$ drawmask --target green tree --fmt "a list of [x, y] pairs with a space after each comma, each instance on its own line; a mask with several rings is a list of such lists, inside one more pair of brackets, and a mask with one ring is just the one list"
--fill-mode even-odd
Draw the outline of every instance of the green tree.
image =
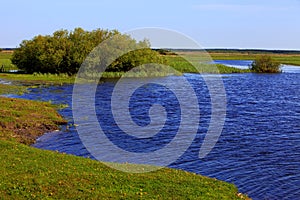
[[[28, 73], [40, 72], [41, 73], [67, 73], [70, 75], [77, 73], [78, 70], [83, 62], [89, 66], [85, 69], [95, 73], [95, 67], [101, 68], [110, 65], [107, 70], [115, 72], [126, 71], [145, 63], [165, 63], [164, 59], [157, 52], [150, 49], [150, 43], [146, 40], [138, 42], [131, 38], [130, 36], [121, 34], [115, 30], [110, 31], [99, 29], [92, 31], [86, 31], [81, 28], [77, 28], [72, 31], [62, 30], [57, 31], [50, 35], [43, 36], [39, 35], [30, 40], [24, 40], [14, 52], [12, 56], [12, 63], [16, 65], [19, 69], [26, 71]], [[91, 51], [105, 40], [108, 41], [99, 51]], [[123, 55], [122, 52], [127, 49], [139, 49]], [[110, 60], [114, 55], [118, 55], [119, 52], [122, 56], [114, 61]], [[96, 55], [88, 56], [90, 52], [94, 53]], [[113, 37], [115, 38], [112, 40], [106, 40]]]
[[[110, 31], [99, 29], [92, 31], [86, 31], [81, 28], [77, 28], [70, 32], [66, 30], [59, 30], [50, 35], [43, 36], [39, 35], [30, 40], [25, 40], [21, 43], [19, 48], [15, 50], [12, 56], [12, 63], [16, 65], [19, 69], [23, 70], [28, 73], [38, 72], [43, 73], [67, 73], [71, 75], [76, 73], [84, 61], [88, 67], [83, 68], [89, 72], [97, 72], [97, 68], [102, 69], [108, 65], [107, 71], [118, 72], [122, 72], [127, 71], [137, 66], [148, 63], [157, 63], [164, 64], [166, 63], [165, 59], [160, 56], [158, 52], [150, 49], [150, 43], [146, 40], [138, 42], [127, 35], [121, 34], [115, 30]], [[92, 50], [105, 40], [106, 41], [99, 51], [94, 51]], [[123, 55], [123, 52], [130, 52]], [[139, 50], [129, 51], [133, 49], [137, 49]], [[112, 38], [113, 36], [113, 40], [106, 40]], [[118, 55], [116, 60], [116, 55]]]
[[280, 73], [281, 71], [281, 65], [279, 62], [275, 61], [270, 57], [272, 56], [267, 55], [263, 55], [254, 60], [254, 61], [251, 65], [251, 67], [250, 67], [253, 72], [260, 73]]
[[[133, 51], [132, 51], [124, 55], [119, 58], [108, 67], [107, 71], [112, 71], [125, 72], [130, 70], [136, 67], [140, 66], [144, 64], [154, 63], [159, 64], [167, 64], [165, 57], [159, 55], [159, 53], [149, 48], [142, 48], [144, 49], [140, 49]], [[148, 69], [152, 71], [154, 70], [159, 70], [157, 71], [161, 70], [157, 68], [158, 69], [152, 68], [154, 69]], [[143, 70], [147, 71], [147, 68]]]
[[76, 73], [84, 60], [91, 50], [104, 40], [118, 33], [117, 31], [111, 31], [98, 29], [92, 32], [86, 31], [80, 28], [76, 28], [71, 33], [66, 30], [60, 30], [55, 32], [51, 35], [47, 35], [45, 36], [39, 35], [30, 40], [24, 40], [14, 52], [11, 59], [13, 64], [15, 64], [18, 68], [27, 72], [28, 73], [38, 72], [43, 73], [67, 73], [71, 75]]

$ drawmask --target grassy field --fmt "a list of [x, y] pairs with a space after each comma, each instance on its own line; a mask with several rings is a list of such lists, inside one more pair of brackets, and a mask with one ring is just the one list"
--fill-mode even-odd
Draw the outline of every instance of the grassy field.
[[[200, 199], [249, 199], [244, 195], [240, 194], [234, 185], [214, 179], [179, 170], [165, 168], [155, 172], [140, 174], [133, 174], [121, 172], [108, 167], [102, 163], [94, 160], [38, 149], [23, 144], [32, 144], [35, 138], [45, 132], [57, 129], [59, 124], [64, 124], [65, 120], [61, 118], [53, 107], [48, 103], [2, 97], [0, 97], [0, 158], [1, 162], [0, 173], [0, 198], [3, 199]], [[8, 92], [14, 92], [17, 86], [10, 88], [6, 85], [1, 85], [0, 90], [1, 94]]]
[[[227, 52], [224, 50], [220, 52], [209, 52], [211, 59], [216, 60], [253, 60], [257, 58], [258, 56], [265, 55], [265, 54], [269, 55], [275, 60], [281, 63], [282, 64], [287, 64], [300, 66], [300, 53], [287, 53], [279, 52], [281, 53], [261, 52]], [[203, 52], [197, 51], [178, 51], [177, 53], [181, 56], [185, 57], [186, 56], [187, 56], [192, 59], [196, 59], [198, 56], [198, 60], [201, 55], [203, 58]]]
[[6, 70], [15, 70], [17, 69], [16, 66], [15, 66], [12, 64], [10, 59], [12, 54], [12, 51], [3, 51], [1, 52], [0, 53], [0, 67], [2, 67], [3, 65], [5, 71]]
[[[211, 57], [215, 60], [253, 60], [257, 58], [259, 54], [245, 54], [237, 53], [233, 54], [221, 53], [210, 53]], [[295, 65], [300, 66], [300, 55], [294, 55], [276, 54], [270, 54], [271, 57], [275, 60], [283, 64]]]
[[[189, 55], [184, 55], [183, 57], [170, 55], [172, 56], [166, 56], [167, 59], [170, 66], [171, 66], [176, 70], [182, 73], [218, 73], [222, 74], [233, 73], [245, 73], [250, 72], [250, 70], [240, 69], [219, 64], [215, 65], [207, 64], [203, 62], [201, 64], [201, 55], [195, 54], [191, 54]], [[188, 61], [184, 59], [188, 59], [191, 63], [187, 62]]]
[[[256, 59], [259, 55], [263, 55], [261, 54], [254, 54], [236, 53], [212, 53], [210, 54], [213, 60], [252, 60]], [[269, 55], [276, 61], [280, 62], [282, 64], [295, 65], [300, 66], [300, 54], [267, 54]]]

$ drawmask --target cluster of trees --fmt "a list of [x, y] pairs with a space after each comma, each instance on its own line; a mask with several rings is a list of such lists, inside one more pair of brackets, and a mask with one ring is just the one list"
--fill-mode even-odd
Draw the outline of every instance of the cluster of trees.
[[281, 64], [278, 62], [273, 60], [271, 56], [267, 55], [263, 55], [261, 56], [260, 56], [252, 63], [250, 67], [253, 72], [260, 73], [280, 73], [281, 71]]
[[92, 50], [102, 42], [113, 37], [117, 37], [118, 40], [117, 44], [113, 44], [112, 47], [104, 52], [99, 51], [98, 55], [94, 55], [94, 59], [91, 63], [94, 66], [105, 65], [108, 61], [109, 54], [115, 53], [116, 49], [124, 47], [138, 48], [139, 50], [130, 52], [116, 59], [107, 69], [107, 71], [127, 71], [136, 66], [146, 63], [164, 63], [164, 62], [157, 52], [150, 49], [150, 43], [146, 40], [138, 42], [127, 35], [122, 34], [115, 30], [110, 31], [99, 29], [92, 31], [86, 31], [81, 28], [77, 28], [72, 31], [62, 30], [57, 31], [50, 35], [43, 36], [39, 35], [30, 40], [24, 40], [14, 52], [12, 56], [12, 63], [16, 65], [19, 69], [23, 70], [28, 73], [32, 73], [36, 72], [41, 73], [51, 73], [55, 74], [64, 73], [71, 75], [75, 74], [78, 70], [83, 62], [88, 58], [90, 62], [93, 56], [88, 56]]

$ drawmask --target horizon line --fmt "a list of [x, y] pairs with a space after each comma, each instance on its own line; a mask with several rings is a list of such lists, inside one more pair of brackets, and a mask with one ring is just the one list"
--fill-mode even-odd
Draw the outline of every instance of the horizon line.
[[[216, 47], [198, 48], [163, 48], [151, 47], [151, 49], [159, 49], [176, 50], [189, 50], [193, 51], [202, 50], [226, 50], [231, 51], [229, 50], [242, 51], [289, 51], [300, 52], [300, 49], [292, 49], [268, 48], [241, 48], [223, 47]], [[18, 48], [19, 47], [0, 47], [1, 50], [14, 50]]]

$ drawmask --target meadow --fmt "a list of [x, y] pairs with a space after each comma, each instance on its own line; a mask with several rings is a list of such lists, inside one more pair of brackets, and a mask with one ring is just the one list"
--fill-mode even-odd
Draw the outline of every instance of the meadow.
[[218, 53], [214, 52], [210, 52], [208, 51], [212, 59], [217, 60], [253, 60], [260, 56], [261, 55], [268, 55], [272, 57], [275, 61], [277, 61], [282, 64], [293, 65], [300, 66], [300, 52], [287, 52], [282, 51], [276, 52], [269, 51], [249, 52], [234, 52], [230, 53], [226, 52], [220, 52]]

